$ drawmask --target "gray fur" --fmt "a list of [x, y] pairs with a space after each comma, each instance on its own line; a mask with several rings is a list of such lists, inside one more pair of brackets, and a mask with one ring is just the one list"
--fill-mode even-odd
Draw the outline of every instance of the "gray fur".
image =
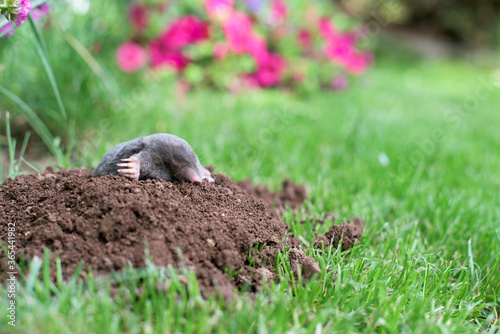
[[119, 144], [114, 147], [104, 155], [102, 160], [92, 173], [92, 177], [111, 175], [119, 175], [117, 164], [123, 162], [120, 160], [128, 158], [134, 155], [139, 158], [141, 164], [139, 180], [150, 179], [164, 179], [168, 181], [188, 179], [185, 172], [186, 167], [192, 168], [201, 178], [205, 169], [200, 163], [198, 157], [186, 141], [174, 135], [163, 133], [143, 137]]

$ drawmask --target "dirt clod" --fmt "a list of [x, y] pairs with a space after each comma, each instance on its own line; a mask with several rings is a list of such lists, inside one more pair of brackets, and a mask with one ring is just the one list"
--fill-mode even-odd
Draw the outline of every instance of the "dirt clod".
[[290, 258], [291, 269], [295, 276], [301, 275], [306, 279], [310, 279], [314, 274], [321, 275], [321, 270], [318, 264], [312, 259], [306, 256], [303, 251], [295, 248], [291, 248], [288, 252], [289, 260]]
[[361, 237], [362, 231], [362, 220], [359, 218], [353, 218], [352, 222], [344, 223], [340, 225], [334, 225], [323, 235], [316, 238], [314, 242], [315, 246], [319, 248], [324, 247], [328, 247], [331, 245], [336, 248], [341, 241], [342, 243], [341, 247], [342, 251], [344, 251], [358, 244]]

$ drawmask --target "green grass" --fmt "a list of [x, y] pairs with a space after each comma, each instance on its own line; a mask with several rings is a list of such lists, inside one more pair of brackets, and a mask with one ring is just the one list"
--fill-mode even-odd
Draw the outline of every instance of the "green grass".
[[[150, 267], [138, 272], [130, 271], [121, 278], [91, 279], [84, 283], [71, 282], [55, 286], [48, 282], [32, 280], [18, 287], [17, 329], [31, 333], [140, 332], [221, 332], [324, 332], [449, 332], [498, 331], [500, 229], [499, 188], [499, 120], [494, 111], [500, 97], [497, 87], [458, 123], [447, 118], [447, 110], [473, 96], [480, 77], [488, 76], [488, 71], [475, 69], [459, 62], [413, 63], [410, 69], [389, 61], [380, 63], [360, 84], [341, 94], [319, 93], [304, 99], [277, 92], [238, 96], [199, 91], [180, 103], [169, 95], [170, 88], [162, 81], [124, 97], [121, 113], [112, 124], [97, 124], [89, 133], [96, 137], [83, 143], [81, 159], [88, 166], [95, 165], [103, 153], [117, 142], [159, 131], [179, 134], [193, 145], [205, 164], [215, 164], [218, 171], [227, 173], [237, 180], [249, 177], [276, 190], [286, 176], [309, 187], [309, 198], [300, 213], [286, 213], [285, 219], [302, 239], [309, 255], [319, 261], [323, 275], [305, 283], [288, 284], [286, 253], [277, 265], [282, 271], [282, 282], [277, 282], [253, 299], [242, 293], [226, 303], [216, 296], [203, 300], [192, 277], [186, 292], [173, 270]], [[316, 252], [307, 247], [316, 232], [323, 232], [325, 228], [313, 223], [303, 225], [298, 222], [308, 216], [319, 216], [326, 211], [334, 211], [340, 220], [361, 215], [366, 221], [366, 229], [360, 245], [347, 256], [334, 249]], [[421, 75], [421, 83], [410, 87], [402, 81], [408, 70]], [[383, 166], [378, 159], [382, 152], [390, 159], [389, 165]], [[4, 309], [6, 297], [4, 289], [0, 294], [0, 309]], [[166, 282], [167, 289], [157, 290], [158, 282]]]
[[[108, 43], [99, 59], [120, 83], [120, 92], [110, 92], [83, 60], [72, 68], [55, 65], [54, 70], [69, 119], [77, 123], [78, 145], [65, 162], [66, 166], [95, 166], [104, 152], [119, 142], [157, 132], [174, 133], [187, 140], [195, 149], [204, 164], [215, 164], [217, 172], [228, 174], [235, 180], [248, 178], [276, 190], [286, 177], [307, 185], [309, 198], [301, 211], [285, 213], [284, 219], [303, 242], [307, 254], [317, 260], [324, 274], [308, 282], [291, 282], [285, 252], [276, 262], [282, 280], [252, 297], [240, 291], [232, 301], [223, 301], [219, 296], [202, 299], [193, 275], [184, 269], [146, 267], [114, 276], [91, 278], [81, 284], [74, 281], [51, 283], [47, 278], [47, 262], [34, 261], [30, 265], [30, 274], [17, 288], [17, 331], [23, 333], [208, 333], [285, 333], [348, 333], [352, 332], [425, 333], [498, 332], [500, 305], [500, 172], [500, 119], [497, 114], [500, 97], [500, 85], [494, 86], [490, 68], [477, 68], [462, 61], [411, 61], [385, 54], [366, 76], [357, 80], [349, 90], [338, 94], [318, 93], [308, 96], [297, 96], [280, 92], [266, 92], [237, 96], [207, 91], [195, 91], [185, 99], [176, 98], [170, 75], [153, 74], [128, 77], [117, 73], [112, 61], [112, 50], [119, 41], [108, 38]], [[340, 221], [356, 216], [364, 217], [366, 225], [361, 244], [346, 255], [332, 248], [316, 252], [308, 246], [315, 233], [324, 232], [327, 227], [312, 223], [299, 224], [305, 217], [319, 217], [327, 211], [333, 211]], [[35, 110], [52, 110], [44, 120], [52, 132], [70, 126], [60, 118], [59, 109], [39, 60], [27, 69], [28, 75], [6, 86]], [[71, 31], [89, 49], [99, 34], [84, 34], [87, 28], [115, 21], [108, 17], [78, 24]], [[5, 324], [6, 291], [3, 285], [0, 289], [0, 332], [12, 329]], [[58, 60], [74, 56], [70, 48], [62, 48], [60, 53], [50, 55], [52, 64], [60, 64]], [[56, 34], [47, 34], [48, 49], [64, 44]], [[46, 83], [34, 89], [32, 95], [22, 93], [21, 87], [42, 80]], [[19, 108], [1, 98], [0, 108], [21, 115]], [[4, 51], [2, 60], [19, 53], [20, 48]], [[111, 27], [111, 36], [120, 36], [115, 25]], [[2, 78], [12, 77], [8, 67]], [[26, 39], [10, 45], [27, 44]], [[75, 135], [66, 134], [68, 139], [75, 141]], [[11, 142], [9, 152], [15, 157]]]

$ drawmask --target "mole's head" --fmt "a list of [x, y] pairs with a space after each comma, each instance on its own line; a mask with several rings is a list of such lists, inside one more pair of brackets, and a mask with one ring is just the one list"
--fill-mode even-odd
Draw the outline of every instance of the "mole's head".
[[197, 156], [188, 143], [184, 140], [176, 136], [167, 134], [152, 135], [148, 146], [152, 149], [153, 160], [156, 160], [155, 165], [160, 166], [167, 169], [167, 172], [176, 179], [181, 180], [185, 179], [195, 183], [200, 183], [205, 179], [213, 182], [210, 172], [202, 166]]

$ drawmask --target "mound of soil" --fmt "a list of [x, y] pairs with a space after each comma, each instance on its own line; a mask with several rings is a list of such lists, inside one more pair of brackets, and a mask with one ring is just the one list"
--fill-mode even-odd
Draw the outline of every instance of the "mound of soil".
[[238, 186], [247, 193], [255, 197], [263, 200], [268, 206], [268, 210], [275, 218], [281, 218], [282, 210], [287, 206], [294, 208], [300, 207], [307, 198], [305, 187], [302, 185], [296, 185], [290, 180], [283, 180], [282, 191], [275, 193], [268, 190], [265, 186], [261, 185], [254, 186], [251, 180], [248, 179], [243, 181], [238, 182]]
[[[21, 176], [14, 179], [8, 179], [0, 188], [0, 240], [6, 245], [8, 223], [15, 223], [16, 259], [42, 256], [45, 247], [59, 254], [64, 278], [69, 279], [82, 259], [95, 275], [105, 274], [122, 269], [129, 263], [134, 267], [144, 267], [147, 250], [156, 265], [165, 266], [171, 264], [177, 267], [183, 262], [196, 272], [201, 289], [212, 293], [216, 282], [224, 296], [230, 297], [235, 286], [252, 285], [255, 289], [259, 288], [263, 273], [272, 280], [274, 276], [273, 262], [276, 253], [285, 246], [291, 248], [290, 257], [294, 271], [308, 277], [321, 272], [318, 264], [299, 249], [300, 243], [295, 238], [287, 236], [288, 225], [279, 220], [279, 209], [284, 205], [299, 206], [305, 199], [305, 189], [286, 180], [282, 193], [273, 194], [260, 186], [254, 187], [247, 180], [239, 185], [232, 182], [229, 177], [219, 174], [214, 175], [215, 182], [198, 185], [186, 182], [173, 183], [162, 180], [131, 181], [117, 176], [90, 178], [91, 170], [81, 169], [54, 171], [48, 170], [43, 174]], [[6, 263], [6, 253], [0, 252], [0, 274], [5, 281]], [[240, 273], [231, 279], [225, 271], [229, 268]], [[358, 242], [360, 234], [348, 239], [351, 244]], [[267, 203], [251, 195], [264, 194]], [[339, 242], [332, 234], [325, 242]], [[55, 257], [52, 253], [51, 264], [55, 269]]]

